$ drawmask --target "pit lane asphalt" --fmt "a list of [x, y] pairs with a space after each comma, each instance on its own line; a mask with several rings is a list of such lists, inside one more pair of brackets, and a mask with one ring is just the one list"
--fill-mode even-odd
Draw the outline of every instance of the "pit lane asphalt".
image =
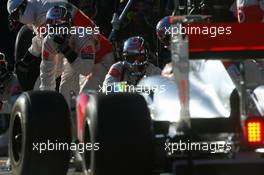
[[[0, 175], [13, 175], [12, 172], [8, 172], [6, 166], [5, 167], [7, 158], [0, 157]], [[67, 175], [85, 175], [83, 173], [79, 173], [73, 172], [75, 170], [71, 169], [70, 169]]]

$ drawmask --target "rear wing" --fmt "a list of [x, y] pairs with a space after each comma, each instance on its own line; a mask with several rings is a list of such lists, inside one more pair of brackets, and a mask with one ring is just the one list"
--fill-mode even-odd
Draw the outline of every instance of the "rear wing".
[[234, 59], [239, 59], [260, 58], [264, 58], [264, 23], [241, 23], [243, 24], [235, 23], [204, 23], [202, 24], [193, 24], [189, 26], [195, 28], [199, 27], [201, 29], [207, 30], [211, 30], [211, 34], [204, 34], [200, 35], [194, 34], [189, 35], [189, 41], [190, 59], [227, 59], [225, 58]]

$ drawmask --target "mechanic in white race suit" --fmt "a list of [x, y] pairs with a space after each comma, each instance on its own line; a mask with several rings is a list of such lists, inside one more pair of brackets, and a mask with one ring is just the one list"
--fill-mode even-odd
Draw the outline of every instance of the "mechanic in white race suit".
[[125, 81], [130, 85], [136, 85], [141, 79], [142, 78], [146, 76], [156, 75], [160, 75], [161, 74], [161, 70], [157, 67], [148, 61], [148, 56], [149, 58], [148, 52], [147, 45], [145, 41], [142, 37], [138, 36], [136, 36], [128, 39], [124, 42], [123, 51], [123, 55], [124, 61], [120, 61], [111, 66], [111, 67], [108, 73], [105, 78], [104, 83], [104, 88], [114, 83], [115, 82], [121, 82]]
[[239, 23], [248, 22], [263, 22], [264, 18], [264, 0], [236, 0], [233, 4], [230, 10], [237, 16], [238, 20]]
[[[105, 76], [114, 61], [112, 52], [107, 52], [103, 55], [97, 52], [104, 45], [100, 45], [100, 40], [97, 39], [100, 37], [99, 31], [95, 30], [91, 32], [78, 32], [81, 27], [73, 26], [72, 25], [71, 15], [69, 15], [67, 9], [63, 6], [55, 6], [48, 11], [46, 17], [46, 21], [48, 28], [52, 28], [60, 32], [51, 32], [43, 39], [42, 60], [40, 67], [40, 79], [41, 81], [40, 90], [55, 90], [56, 82], [55, 83], [57, 65], [65, 56], [62, 75], [61, 78], [60, 91], [65, 97], [68, 102], [70, 101], [70, 97], [71, 91], [73, 91], [80, 87], [79, 80], [79, 75], [87, 76], [86, 82], [83, 88], [88, 89], [97, 90], [103, 82]], [[79, 93], [77, 90], [75, 93]]]
[[[231, 9], [237, 17], [239, 23], [258, 22], [264, 22], [264, 0], [236, 0], [232, 6]], [[237, 85], [240, 80], [240, 78], [241, 74], [239, 68], [239, 62], [233, 61], [225, 61], [225, 66], [230, 75]], [[246, 63], [253, 62], [259, 67], [259, 69], [263, 71], [264, 64], [262, 60], [256, 60], [256, 61], [250, 58], [249, 59]], [[259, 84], [263, 84], [263, 79], [262, 82], [258, 82]], [[256, 78], [257, 77], [253, 77], [252, 79]], [[255, 71], [257, 70], [252, 70]]]
[[38, 34], [40, 29], [39, 27], [44, 25], [45, 21], [46, 11], [55, 5], [63, 4], [67, 3], [67, 0], [8, 0], [7, 5], [7, 9], [10, 15], [10, 19], [17, 20], [23, 24], [27, 25], [37, 35], [32, 39], [32, 43], [28, 50], [25, 54], [23, 58], [18, 58], [22, 60], [22, 61], [17, 62], [15, 71], [17, 74], [19, 79], [25, 90], [30, 90], [32, 86], [36, 85], [34, 89], [38, 89], [39, 85], [39, 80], [35, 85], [35, 82], [38, 76], [39, 75], [39, 69], [33, 69], [38, 72], [29, 72], [29, 69], [35, 66], [39, 67], [42, 43], [42, 37]]
[[[39, 75], [39, 71], [37, 72], [28, 72], [29, 76], [22, 76], [25, 74], [27, 75], [27, 71], [35, 60], [40, 60], [42, 48], [42, 44], [43, 36], [40, 35], [44, 29], [46, 18], [46, 14], [48, 10], [56, 5], [65, 5], [68, 11], [71, 15], [72, 25], [77, 26], [90, 27], [95, 28], [96, 26], [93, 21], [80, 10], [72, 4], [67, 3], [67, 0], [8, 0], [7, 5], [7, 9], [9, 13], [12, 20], [18, 20], [22, 23], [31, 26], [31, 27], [37, 35], [32, 39], [32, 44], [28, 51], [25, 55], [23, 59], [16, 65], [16, 72], [20, 78], [20, 73], [22, 78], [23, 83], [27, 81], [32, 81], [30, 77], [31, 77], [35, 74]], [[101, 58], [108, 54], [112, 54], [112, 46], [110, 42], [103, 35], [99, 35], [98, 41], [97, 41], [100, 46], [96, 53], [96, 57]], [[35, 83], [34, 79], [33, 86], [35, 85], [34, 89], [39, 89], [39, 80]], [[57, 73], [60, 74], [62, 70], [57, 70]], [[32, 82], [28, 82], [28, 84], [32, 84]], [[36, 65], [39, 67], [39, 64]], [[37, 64], [33, 64], [33, 66]], [[62, 60], [61, 63], [62, 66]]]
[[[171, 33], [166, 31], [172, 28], [173, 16], [165, 16], [157, 23], [156, 28], [156, 34], [158, 39], [163, 46], [166, 50], [167, 52], [171, 52]], [[165, 59], [167, 63], [162, 70], [162, 76], [170, 78], [174, 78], [173, 65], [171, 58], [171, 53], [169, 58], [163, 58], [161, 59]], [[202, 60], [192, 60], [194, 61], [190, 61], [190, 69], [192, 69], [196, 70], [198, 65], [200, 65], [201, 61]]]
[[7, 62], [4, 54], [0, 52], [0, 113], [3, 114], [10, 114], [14, 103], [17, 98], [22, 91], [22, 90], [16, 76], [13, 72], [9, 70], [8, 66], [8, 62]]
[[[158, 39], [163, 46], [166, 50], [167, 52], [171, 52], [171, 42], [170, 44], [171, 38], [171, 34], [166, 30], [171, 29], [172, 25], [172, 23], [170, 23], [174, 20], [170, 19], [174, 16], [165, 16], [157, 23], [156, 28], [156, 35]], [[173, 76], [173, 68], [171, 60], [171, 53], [169, 58], [162, 58], [170, 61], [165, 61], [168, 62], [165, 66], [162, 71], [162, 76], [171, 77]]]

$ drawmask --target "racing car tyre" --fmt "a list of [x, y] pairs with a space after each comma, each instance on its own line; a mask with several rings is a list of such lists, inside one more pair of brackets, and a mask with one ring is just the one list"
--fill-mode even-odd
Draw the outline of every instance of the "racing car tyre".
[[25, 25], [23, 26], [22, 26], [17, 35], [16, 41], [15, 44], [15, 50], [14, 54], [15, 58], [15, 62], [21, 60], [28, 50], [32, 43], [32, 39], [34, 36], [33, 31], [28, 28], [29, 27]]
[[84, 133], [84, 144], [93, 144], [93, 149], [90, 151], [86, 149], [84, 155], [85, 165], [85, 169], [90, 171], [92, 175], [103, 175], [107, 174], [124, 175], [148, 175], [152, 174], [153, 162], [153, 138], [152, 123], [147, 105], [143, 97], [139, 95], [132, 94], [116, 93], [118, 94], [98, 95], [93, 95], [89, 96], [89, 101], [85, 112]]
[[[58, 93], [50, 91], [39, 91], [35, 92], [26, 92], [21, 95], [14, 104], [11, 116], [10, 125], [9, 153], [11, 161], [12, 170], [14, 175], [66, 175], [70, 158], [70, 152], [65, 145], [70, 143], [71, 139], [70, 122], [70, 114], [67, 103], [62, 95]], [[62, 143], [65, 147], [57, 146]]]

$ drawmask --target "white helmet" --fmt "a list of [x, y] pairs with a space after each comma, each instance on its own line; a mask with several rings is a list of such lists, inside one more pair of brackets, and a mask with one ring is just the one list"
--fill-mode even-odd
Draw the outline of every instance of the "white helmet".
[[10, 14], [16, 10], [24, 1], [25, 0], [8, 0], [7, 5], [7, 9], [9, 14]]
[[7, 4], [7, 8], [9, 15], [9, 19], [16, 21], [20, 19], [19, 18], [25, 11], [27, 6], [27, 2], [29, 1], [26, 0], [8, 0]]

